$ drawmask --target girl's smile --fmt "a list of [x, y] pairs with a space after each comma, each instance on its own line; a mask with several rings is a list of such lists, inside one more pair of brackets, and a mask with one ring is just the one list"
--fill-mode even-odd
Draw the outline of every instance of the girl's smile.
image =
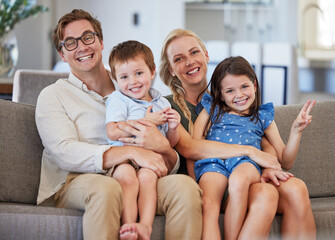
[[227, 74], [221, 81], [221, 92], [223, 99], [228, 106], [233, 110], [231, 113], [238, 114], [242, 113], [247, 114], [249, 113], [249, 109], [252, 104], [255, 100], [256, 97], [255, 94], [257, 88], [255, 83], [254, 85], [251, 80], [245, 75], [237, 75]]

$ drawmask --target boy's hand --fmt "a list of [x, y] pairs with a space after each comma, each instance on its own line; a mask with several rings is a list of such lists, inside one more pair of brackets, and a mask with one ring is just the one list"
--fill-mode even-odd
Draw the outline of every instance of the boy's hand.
[[145, 114], [145, 119], [149, 121], [157, 126], [161, 125], [166, 123], [167, 121], [166, 111], [170, 109], [171, 108], [167, 107], [159, 111], [155, 112], [151, 112], [153, 106], [152, 105], [148, 107]]
[[167, 116], [168, 125], [169, 129], [173, 130], [177, 129], [178, 125], [179, 126], [181, 118], [178, 112], [173, 109], [170, 108], [169, 110], [165, 112], [166, 118]]
[[311, 114], [310, 116], [309, 114], [316, 102], [314, 99], [314, 101], [308, 100], [306, 104], [303, 107], [297, 117], [294, 121], [292, 126], [292, 130], [296, 131], [298, 133], [302, 132], [311, 122], [312, 118]]

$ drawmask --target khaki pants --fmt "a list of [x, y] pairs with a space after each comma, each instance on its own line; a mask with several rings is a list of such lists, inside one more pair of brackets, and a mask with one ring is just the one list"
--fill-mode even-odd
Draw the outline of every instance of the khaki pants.
[[[119, 234], [122, 205], [122, 191], [120, 186], [116, 180], [110, 177], [97, 174], [69, 174], [65, 185], [55, 196], [56, 203], [57, 207], [80, 209], [85, 211], [83, 218], [83, 231], [84, 239], [110, 239], [114, 240], [119, 238]], [[157, 215], [166, 215], [165, 236], [165, 240], [192, 240], [201, 239], [202, 225], [202, 209], [201, 190], [193, 179], [185, 175], [179, 174], [164, 177], [159, 179], [157, 185], [157, 192], [158, 196], [157, 205]]]

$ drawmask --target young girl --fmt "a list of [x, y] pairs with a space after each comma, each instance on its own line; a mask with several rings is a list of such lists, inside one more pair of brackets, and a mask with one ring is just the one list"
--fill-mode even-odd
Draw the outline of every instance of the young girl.
[[[310, 101], [306, 103], [293, 123], [286, 147], [282, 140], [274, 120], [274, 108], [272, 103], [260, 105], [260, 92], [257, 78], [253, 69], [243, 57], [231, 57], [222, 61], [216, 68], [211, 79], [211, 95], [205, 93], [201, 101], [203, 108], [194, 125], [194, 138], [201, 138], [228, 143], [253, 146], [260, 149], [261, 136], [265, 135], [276, 151], [279, 161], [283, 166], [286, 162], [293, 163], [297, 153], [302, 132], [310, 123], [312, 118], [309, 114], [315, 103]], [[197, 161], [194, 168], [196, 179], [203, 191], [203, 239], [211, 239], [213, 235], [218, 235], [218, 219], [219, 213], [213, 205], [220, 205], [225, 191], [229, 184], [229, 201], [224, 221], [225, 239], [237, 239], [244, 220], [247, 208], [248, 192], [250, 185], [260, 181], [261, 169], [256, 163], [246, 156], [225, 159], [210, 158]]]

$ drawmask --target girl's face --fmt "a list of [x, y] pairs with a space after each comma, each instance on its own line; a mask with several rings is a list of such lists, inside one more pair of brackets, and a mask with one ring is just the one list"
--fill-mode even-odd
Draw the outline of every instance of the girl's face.
[[151, 86], [152, 81], [155, 75], [155, 71], [151, 71], [146, 63], [142, 57], [139, 56], [133, 59], [129, 59], [127, 62], [115, 64], [115, 69], [116, 79], [120, 88], [120, 91], [124, 94], [130, 97], [141, 100], [151, 101], [152, 99], [149, 93], [149, 90]]
[[206, 78], [207, 70], [207, 64], [209, 60], [208, 53], [203, 51], [203, 50], [195, 38], [191, 36], [183, 36], [173, 40], [167, 48], [167, 54], [170, 65], [170, 72], [173, 76], [177, 76], [180, 81], [181, 81], [184, 88], [187, 88], [187, 86], [197, 85], [200, 83], [207, 82]]
[[227, 74], [221, 81], [221, 93], [223, 98], [222, 100], [233, 110], [231, 113], [239, 115], [241, 113], [245, 114], [249, 113], [249, 109], [252, 104], [255, 100], [257, 87], [256, 80], [254, 84], [246, 75], [235, 75]]

